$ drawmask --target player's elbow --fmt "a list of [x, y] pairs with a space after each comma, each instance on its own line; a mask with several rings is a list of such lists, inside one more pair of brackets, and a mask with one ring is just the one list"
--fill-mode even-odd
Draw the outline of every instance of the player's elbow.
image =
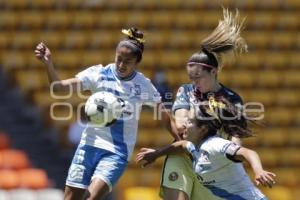
[[69, 84], [67, 84], [63, 81], [55, 81], [51, 83], [50, 87], [51, 91], [57, 92], [66, 91], [68, 90], [69, 86]]

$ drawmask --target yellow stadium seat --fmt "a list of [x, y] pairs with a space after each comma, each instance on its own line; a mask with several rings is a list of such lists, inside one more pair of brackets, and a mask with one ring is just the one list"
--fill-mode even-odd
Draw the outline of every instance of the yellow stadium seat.
[[123, 20], [126, 19], [128, 13], [126, 12], [128, 11], [122, 11], [111, 10], [107, 11], [104, 11], [99, 13], [96, 21], [95, 22], [95, 26], [99, 28], [107, 28], [105, 27], [115, 28], [119, 29], [123, 24]]
[[256, 81], [255, 79], [256, 75], [254, 71], [247, 70], [231, 70], [231, 71], [224, 69], [225, 70], [221, 71], [222, 76], [226, 76], [229, 77], [229, 83], [234, 86], [245, 87], [249, 87], [253, 86]]
[[120, 39], [121, 34], [120, 31], [104, 31], [100, 30], [102, 31], [95, 31], [91, 33], [89, 40], [89, 46], [93, 48], [98, 48], [102, 49], [104, 47], [110, 47], [117, 46], [118, 42]]
[[[66, 36], [65, 32], [61, 31], [45, 31], [40, 33], [37, 39], [39, 40], [37, 41], [44, 42], [49, 48], [54, 49], [55, 49], [63, 44], [63, 41], [65, 41]], [[56, 52], [51, 52], [54, 53]]]
[[17, 49], [20, 48], [28, 48], [33, 49], [36, 43], [37, 44], [39, 41], [35, 39], [37, 39], [36, 34], [28, 32], [15, 32], [11, 45], [12, 47]]
[[4, 49], [8, 47], [9, 44], [10, 46], [13, 37], [10, 33], [6, 32], [0, 32], [0, 49]]
[[172, 23], [175, 21], [174, 17], [176, 13], [175, 13], [171, 11], [166, 12], [164, 11], [157, 11], [159, 12], [151, 13], [151, 20], [150, 20], [148, 25], [151, 27], [155, 27], [159, 28], [162, 27], [166, 28], [171, 27]]
[[281, 74], [281, 78], [284, 80], [282, 80], [284, 85], [287, 86], [294, 86], [298, 87], [300, 85], [300, 81], [299, 76], [300, 78], [300, 74], [299, 70], [288, 70], [282, 73]]
[[127, 188], [125, 191], [125, 200], [142, 200], [140, 199], [147, 200], [158, 200], [160, 199], [158, 195], [158, 190], [157, 188], [143, 187], [130, 187], [132, 188]]
[[298, 91], [290, 90], [281, 90], [276, 93], [276, 96], [273, 97], [276, 102], [278, 105], [289, 106], [295, 106], [299, 104], [300, 100], [300, 93]]
[[[273, 167], [278, 165], [280, 161], [281, 158], [278, 155], [278, 150], [273, 148], [272, 149], [268, 148], [258, 148], [260, 149], [255, 149], [260, 157], [262, 162], [263, 166], [265, 166], [265, 168], [269, 167]], [[271, 152], [273, 153], [270, 153]]]
[[[270, 40], [270, 47], [281, 48], [291, 48], [295, 42], [294, 39], [297, 38], [297, 34], [296, 34], [292, 32], [275, 32], [275, 33], [271, 35]], [[281, 57], [285, 57], [283, 56], [278, 56]]]
[[[147, 41], [147, 46], [154, 48], [162, 48], [165, 44], [169, 42], [168, 39], [170, 37], [170, 33], [165, 31], [149, 31], [147, 32], [145, 37]], [[153, 57], [152, 59], [154, 60]], [[147, 53], [146, 51], [145, 53]]]
[[98, 15], [99, 13], [93, 14], [91, 11], [83, 11], [75, 13], [72, 22], [72, 26], [78, 28], [91, 28], [93, 27], [95, 22], [97, 19], [97, 18], [96, 14]]
[[64, 43], [64, 47], [72, 49], [75, 48], [83, 49], [84, 48], [88, 45], [88, 43], [90, 36], [89, 32], [77, 31], [73, 31], [75, 32], [69, 32], [66, 37]]
[[196, 29], [197, 26], [200, 22], [201, 24], [201, 16], [199, 16], [199, 15], [189, 11], [184, 11], [179, 14], [175, 16], [175, 22], [177, 23], [174, 25], [183, 29], [186, 28], [192, 28]]
[[[300, 155], [300, 150], [298, 148], [294, 147], [295, 148], [285, 148], [281, 151], [279, 155], [280, 157], [280, 164], [283, 166], [300, 166], [300, 158], [299, 153]], [[298, 178], [298, 182], [296, 183], [300, 183], [300, 178]]]
[[158, 126], [159, 122], [159, 121], [154, 118], [156, 118], [155, 116], [155, 112], [154, 114], [153, 109], [149, 110], [151, 111], [145, 111], [141, 112], [140, 119], [139, 123], [141, 127], [150, 127], [148, 128], [153, 127], [151, 128]]
[[285, 29], [284, 30], [288, 29], [292, 29], [296, 30], [297, 26], [298, 28], [299, 23], [298, 18], [299, 20], [298, 13], [296, 12], [283, 12], [279, 14], [281, 15], [280, 16], [277, 20], [277, 24], [276, 22], [277, 28]]
[[268, 146], [282, 146], [286, 144], [288, 139], [287, 134], [285, 130], [286, 129], [280, 128], [268, 128], [270, 129], [266, 129], [259, 133], [260, 143], [263, 145]]
[[48, 80], [46, 72], [43, 71], [45, 70], [33, 70], [25, 71], [21, 70], [23, 71], [17, 71], [15, 75], [19, 86], [24, 92], [28, 92], [28, 90], [37, 89], [43, 88], [49, 85], [48, 82]]
[[260, 55], [256, 53], [248, 52], [246, 53], [241, 55], [236, 58], [236, 63], [233, 65], [235, 65], [237, 69], [242, 68], [246, 68], [246, 67], [250, 69], [257, 69], [261, 67], [263, 63], [262, 60], [263, 55]]
[[47, 14], [44, 12], [39, 11], [35, 11], [27, 12], [25, 11], [20, 13], [20, 16], [22, 20], [20, 20], [20, 26], [24, 28], [42, 28], [45, 24], [48, 21], [52, 19], [47, 18]]
[[22, 9], [26, 8], [29, 4], [29, 1], [27, 0], [20, 1], [16, 0], [13, 0], [9, 1], [4, 1], [4, 5], [3, 6], [10, 9]]
[[269, 43], [270, 38], [268, 34], [260, 34], [260, 32], [258, 31], [247, 31], [249, 32], [244, 32], [243, 34], [247, 43], [250, 47], [254, 47], [258, 49], [259, 48], [265, 48]]
[[[181, 68], [183, 69], [173, 70], [168, 70], [166, 73], [167, 77], [167, 81], [173, 88], [177, 88], [174, 86], [185, 84], [190, 82], [190, 81], [185, 68]], [[180, 77], [179, 75], [180, 73]]]
[[261, 12], [254, 12], [250, 13], [247, 17], [247, 27], [256, 28], [271, 29], [277, 23], [277, 19], [276, 14], [275, 16], [273, 12], [263, 12], [259, 11]]
[[54, 7], [56, 2], [55, 0], [49, 0], [45, 1], [41, 0], [34, 0], [36, 1], [32, 2], [31, 6], [34, 8], [45, 9], [50, 9]]
[[[276, 178], [275, 179], [277, 184], [279, 185], [293, 187], [297, 186], [299, 183], [299, 176], [297, 175], [299, 172], [300, 171], [296, 168], [288, 167], [280, 167], [282, 168], [277, 168], [271, 171], [274, 172], [276, 174]], [[285, 154], [283, 153], [282, 153], [283, 155]], [[278, 156], [280, 156], [279, 154]]]
[[46, 17], [47, 15], [47, 20], [45, 23], [45, 27], [48, 28], [54, 29], [59, 28], [65, 28], [69, 26], [70, 25], [73, 18], [73, 13], [71, 12], [66, 12], [62, 10], [60, 11], [52, 11], [54, 10], [45, 13]]
[[[0, 26], [3, 30], [7, 29], [14, 28], [18, 25], [20, 21], [20, 17], [16, 12], [6, 11], [2, 10], [0, 13]], [[9, 2], [11, 1], [6, 1]]]
[[7, 51], [2, 54], [2, 63], [4, 68], [7, 69], [23, 68], [26, 68], [27, 64], [28, 55], [25, 54], [19, 51]]
[[300, 145], [300, 129], [298, 128], [290, 128], [288, 132], [288, 137], [287, 135], [288, 143], [291, 145]]
[[292, 110], [290, 110], [286, 108], [275, 108], [271, 110], [269, 111], [271, 112], [265, 112], [265, 119], [268, 124], [273, 125], [283, 125], [283, 126], [287, 125], [291, 125], [293, 122], [294, 118]]
[[259, 89], [257, 90], [249, 90], [248, 92], [249, 94], [247, 95], [248, 99], [248, 101], [261, 103], [265, 106], [268, 106], [273, 105], [276, 100], [274, 94], [275, 96], [274, 92], [273, 92], [269, 90]]
[[263, 66], [264, 66], [268, 69], [266, 70], [279, 69], [286, 69], [290, 60], [290, 55], [288, 53], [280, 52], [281, 53], [275, 52], [264, 53], [264, 59], [262, 61]]
[[293, 198], [291, 190], [289, 187], [281, 186], [276, 186], [271, 189], [264, 189], [263, 191], [267, 197], [268, 199], [273, 200], [295, 200], [295, 198]]
[[265, 70], [267, 71], [260, 71], [260, 73], [255, 76], [251, 76], [256, 79], [255, 80], [258, 85], [264, 87], [275, 87], [279, 86], [282, 82], [282, 80], [281, 73], [279, 73], [275, 71], [270, 71]]
[[81, 65], [82, 58], [83, 59], [81, 51], [58, 51], [55, 56], [55, 64], [57, 69], [75, 69], [79, 67], [83, 67]]

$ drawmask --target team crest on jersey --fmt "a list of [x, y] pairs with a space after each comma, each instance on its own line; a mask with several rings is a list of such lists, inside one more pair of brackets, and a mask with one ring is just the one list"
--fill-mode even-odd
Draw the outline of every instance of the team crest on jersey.
[[136, 84], [135, 83], [134, 87], [131, 87], [130, 90], [130, 94], [134, 94], [136, 96], [137, 95], [141, 95], [141, 86]]
[[178, 173], [176, 172], [172, 172], [168, 175], [170, 176], [168, 177], [170, 181], [176, 181], [178, 178]]

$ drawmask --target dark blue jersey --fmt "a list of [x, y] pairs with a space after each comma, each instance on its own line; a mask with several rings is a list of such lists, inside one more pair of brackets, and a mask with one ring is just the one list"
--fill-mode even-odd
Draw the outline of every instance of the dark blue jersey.
[[179, 109], [184, 109], [189, 110], [199, 102], [208, 100], [208, 95], [213, 94], [214, 95], [216, 99], [222, 96], [228, 100], [228, 101], [237, 106], [242, 106], [243, 102], [240, 96], [235, 92], [221, 84], [221, 88], [216, 92], [211, 92], [203, 93], [198, 92], [193, 84], [183, 84], [179, 89], [177, 93], [175, 101], [173, 105], [172, 110], [174, 112]]

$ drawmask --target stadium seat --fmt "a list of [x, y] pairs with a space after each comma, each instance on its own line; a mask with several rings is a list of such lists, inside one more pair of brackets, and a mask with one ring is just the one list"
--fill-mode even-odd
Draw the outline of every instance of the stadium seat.
[[296, 70], [289, 70], [285, 71], [285, 72], [281, 74], [283, 80], [282, 80], [284, 85], [287, 86], [293, 87], [294, 86], [296, 87], [300, 85], [300, 81], [299, 76], [300, 76], [300, 72]]
[[57, 10], [53, 10], [48, 12], [47, 13], [46, 11], [44, 15], [48, 16], [46, 21], [44, 27], [49, 28], [54, 30], [55, 29], [60, 29], [69, 27], [73, 18], [73, 13], [71, 12], [66, 12], [62, 10], [62, 11]]
[[260, 142], [259, 140], [260, 144], [261, 144], [265, 146], [282, 146], [286, 144], [288, 139], [287, 134], [287, 132], [282, 128], [270, 128], [262, 130], [263, 131], [257, 134], [259, 134]]
[[14, 189], [9, 192], [10, 200], [21, 200], [19, 199], [26, 200], [40, 200], [38, 199], [37, 199], [35, 191], [26, 189]]
[[265, 119], [267, 123], [270, 123], [270, 125], [291, 125], [293, 122], [294, 117], [292, 113], [293, 113], [292, 110], [291, 110], [284, 108], [276, 108], [272, 109], [272, 112], [266, 112], [265, 115]]
[[256, 79], [256, 83], [261, 86], [264, 87], [276, 87], [280, 85], [282, 81], [282, 77], [279, 75], [281, 74], [275, 71], [271, 71], [267, 70], [265, 71], [259, 71], [261, 72], [256, 75], [258, 76], [254, 76]]
[[[265, 149], [267, 148], [257, 148], [256, 150], [260, 157], [262, 162], [263, 166], [268, 167], [273, 167], [278, 166], [279, 163], [281, 158], [278, 155], [278, 150], [274, 149], [276, 148], [269, 149], [271, 148]], [[269, 152], [272, 151], [272, 153]]]
[[280, 186], [276, 186], [271, 189], [264, 189], [263, 191], [267, 197], [268, 199], [275, 200], [295, 200], [292, 195], [291, 190], [289, 187]]
[[86, 47], [84, 46], [87, 46], [90, 34], [88, 33], [90, 32], [83, 32], [75, 31], [73, 32], [68, 32], [68, 35], [65, 40], [64, 43], [63, 47], [69, 49], [77, 48], [78, 49], [82, 49]]
[[25, 48], [30, 48], [32, 49], [34, 45], [38, 43], [38, 41], [36, 41], [36, 37], [37, 38], [35, 34], [31, 32], [16, 32], [13, 37], [12, 42], [10, 45], [13, 47], [11, 48], [16, 48], [16, 49], [20, 48], [24, 49]]
[[284, 90], [278, 91], [275, 97], [273, 97], [275, 102], [279, 105], [286, 106], [297, 106], [300, 101], [300, 93], [296, 91], [292, 90], [288, 89], [290, 90]]
[[[92, 13], [90, 12], [92, 11], [81, 11], [83, 12], [79, 12], [75, 13], [75, 14], [72, 20], [72, 27], [77, 28], [75, 29], [87, 28], [85, 29], [91, 28], [93, 27], [96, 20], [97, 20], [97, 16]], [[95, 13], [98, 14], [100, 13]]]
[[20, 1], [16, 0], [12, 0], [10, 1], [4, 1], [4, 5], [2, 5], [6, 8], [11, 9], [23, 9], [27, 7], [29, 3], [29, 1], [27, 0]]
[[277, 21], [276, 26], [276, 28], [284, 30], [294, 30], [299, 27], [298, 14], [297, 12], [283, 12], [279, 15], [281, 16], [275, 21]]
[[42, 28], [48, 20], [50, 20], [45, 13], [46, 12], [36, 11], [28, 12], [24, 11], [26, 12], [21, 12], [19, 13], [22, 20], [20, 20], [19, 25], [21, 28], [28, 29]]
[[45, 70], [33, 70], [21, 71], [17, 71], [16, 74], [15, 73], [16, 79], [21, 88], [25, 93], [30, 90], [35, 89], [39, 89], [45, 87], [46, 87], [49, 85], [46, 72], [42, 72]]
[[0, 188], [5, 189], [11, 189], [16, 188], [20, 186], [20, 179], [18, 174], [17, 171], [11, 170], [0, 170]]
[[37, 189], [46, 188], [49, 184], [47, 175], [45, 171], [41, 169], [22, 169], [24, 170], [20, 170], [18, 174], [19, 174], [20, 178], [20, 186], [26, 188]]
[[290, 145], [299, 146], [300, 144], [300, 129], [298, 128], [290, 128], [288, 131], [288, 135], [287, 137], [289, 146]]
[[27, 168], [30, 164], [30, 162], [25, 152], [21, 151], [22, 150], [6, 149], [8, 150], [4, 150], [0, 151], [0, 168], [5, 169], [22, 169]]
[[62, 200], [64, 198], [64, 194], [62, 190], [58, 189], [53, 189], [49, 188], [47, 189], [37, 190], [36, 194], [37, 196], [37, 200], [41, 200], [39, 199], [46, 200]]
[[158, 190], [157, 188], [143, 187], [130, 187], [132, 188], [127, 188], [125, 191], [125, 200], [141, 200], [139, 199], [148, 200], [156, 200], [160, 199], [158, 195]]

